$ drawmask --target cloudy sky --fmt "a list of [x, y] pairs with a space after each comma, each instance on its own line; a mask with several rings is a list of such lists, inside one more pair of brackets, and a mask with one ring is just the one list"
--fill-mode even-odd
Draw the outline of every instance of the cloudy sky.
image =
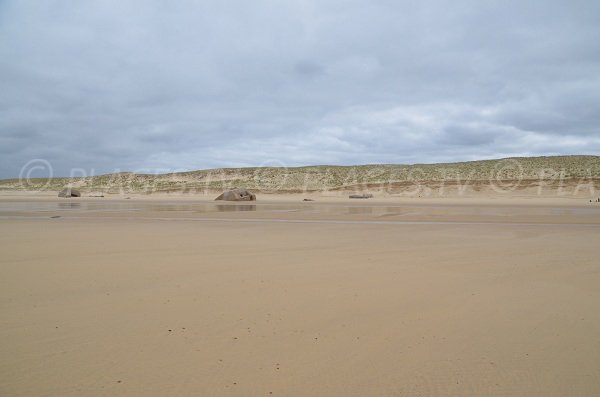
[[309, 0], [218, 0], [214, 1], [118, 0], [52, 1], [0, 0], [0, 177], [17, 177], [25, 163], [36, 158], [48, 161], [56, 175], [69, 175], [72, 171], [98, 174], [119, 170], [154, 172], [237, 166], [441, 162], [503, 157], [515, 155], [600, 154], [600, 0], [491, 1]]

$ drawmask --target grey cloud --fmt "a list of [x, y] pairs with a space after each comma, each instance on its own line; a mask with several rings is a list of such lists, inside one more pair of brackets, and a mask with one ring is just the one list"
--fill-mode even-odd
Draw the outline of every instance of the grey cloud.
[[301, 76], [310, 77], [314, 77], [323, 74], [323, 68], [316, 62], [307, 60], [297, 62], [294, 66], [294, 71]]
[[486, 144], [490, 144], [494, 142], [495, 138], [501, 131], [493, 129], [490, 132], [490, 128], [477, 124], [473, 125], [465, 124], [451, 124], [444, 127], [443, 133], [445, 134], [437, 141], [446, 145], [469, 146], [480, 146]]

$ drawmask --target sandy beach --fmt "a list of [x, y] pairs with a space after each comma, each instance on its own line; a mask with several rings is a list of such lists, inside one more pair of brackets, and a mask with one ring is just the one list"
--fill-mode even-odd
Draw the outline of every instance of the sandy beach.
[[434, 200], [317, 198], [316, 202], [303, 202], [299, 196], [270, 196], [251, 204], [216, 203], [208, 198], [141, 197], [68, 199], [7, 196], [0, 197], [0, 298], [2, 325], [0, 329], [0, 396], [597, 396], [600, 390], [600, 204], [570, 199], [440, 199]]

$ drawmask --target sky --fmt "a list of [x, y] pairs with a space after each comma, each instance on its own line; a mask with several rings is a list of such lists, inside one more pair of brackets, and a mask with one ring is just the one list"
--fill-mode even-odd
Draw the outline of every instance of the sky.
[[223, 167], [395, 163], [401, 164], [447, 162], [506, 157], [569, 154], [600, 154], [600, 0], [491, 1], [313, 0], [230, 0], [204, 1], [134, 0], [70, 1], [0, 0], [0, 178], [13, 178], [23, 174], [65, 176], [96, 175], [116, 171], [156, 173]]

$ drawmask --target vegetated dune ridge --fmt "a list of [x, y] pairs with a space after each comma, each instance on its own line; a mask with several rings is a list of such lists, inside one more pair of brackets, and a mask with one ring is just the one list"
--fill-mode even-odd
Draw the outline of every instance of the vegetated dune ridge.
[[292, 193], [330, 191], [350, 191], [365, 190], [390, 194], [416, 193], [415, 186], [419, 187], [418, 194], [463, 194], [483, 192], [535, 192], [539, 194], [541, 189], [565, 191], [575, 195], [588, 195], [600, 188], [600, 156], [550, 156], [546, 157], [520, 157], [452, 163], [401, 165], [379, 164], [372, 165], [340, 166], [323, 165], [298, 167], [268, 167], [224, 168], [152, 175], [124, 172], [95, 176], [72, 178], [32, 179], [24, 180], [14, 179], [0, 180], [0, 190], [8, 191], [21, 190], [57, 190], [67, 186], [77, 187], [84, 192], [102, 192], [108, 194], [128, 193], [168, 193], [172, 192], [193, 193], [210, 193], [232, 187], [243, 187], [264, 193]]

